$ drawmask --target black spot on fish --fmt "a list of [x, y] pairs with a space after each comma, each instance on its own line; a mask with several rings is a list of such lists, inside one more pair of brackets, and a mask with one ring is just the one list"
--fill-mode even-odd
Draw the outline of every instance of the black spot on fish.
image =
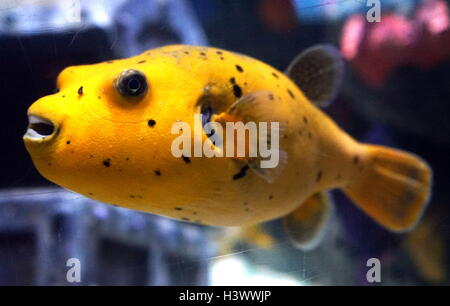
[[95, 195], [91, 192], [88, 192], [88, 195], [92, 195], [90, 196]]
[[233, 92], [236, 97], [239, 98], [242, 96], [242, 89], [237, 85], [233, 85]]
[[288, 94], [290, 95], [292, 99], [295, 99], [295, 96], [290, 89], [287, 89]]
[[242, 167], [238, 173], [234, 174], [232, 178], [234, 179], [232, 180], [235, 180], [245, 177], [249, 168], [249, 166], [247, 165], [243, 167]]
[[235, 65], [235, 66], [238, 71], [242, 73], [244, 71], [242, 67], [239, 65]]
[[148, 124], [150, 127], [154, 127], [156, 125], [156, 121], [152, 119], [150, 119], [149, 121], [148, 119]]
[[271, 200], [272, 200], [274, 196], [273, 195], [272, 193], [271, 195], [269, 195], [268, 199]]
[[146, 60], [142, 60], [137, 63], [140, 64], [147, 62], [146, 61]]
[[135, 198], [135, 195], [129, 195], [130, 198]]
[[319, 182], [322, 178], [322, 171], [319, 171], [317, 174], [316, 178], [316, 182]]
[[190, 221], [190, 218], [184, 217], [180, 218], [185, 221]]
[[359, 156], [357, 155], [355, 156], [354, 156], [353, 160], [353, 164], [357, 165], [359, 162]]
[[224, 60], [224, 57], [221, 56], [220, 59], [223, 60]]
[[182, 154], [183, 161], [186, 163], [190, 163], [191, 162], [190, 158], [183, 155]]
[[243, 205], [246, 206], [249, 204], [246, 202], [244, 202]]
[[110, 159], [106, 159], [108, 160], [105, 160], [102, 162], [105, 167], [110, 167], [111, 165]]
[[72, 142], [69, 140], [65, 142], [67, 143], [65, 144], [70, 144]]
[[215, 52], [219, 55], [222, 55], [224, 53], [221, 51], [217, 51]]
[[269, 94], [269, 96], [268, 94], [269, 100], [274, 100], [274, 98], [273, 94]]
[[49, 162], [48, 165], [49, 166], [53, 165]]
[[311, 139], [312, 139], [312, 135], [313, 136], [311, 132], [308, 132], [308, 138]]
[[155, 175], [160, 176], [161, 176], [161, 174], [160, 169], [159, 171], [158, 169], [154, 171]]
[[272, 76], [273, 76], [278, 79], [279, 77], [277, 73], [273, 72], [272, 71]]
[[249, 208], [245, 208], [245, 211], [248, 212], [249, 212]]
[[232, 84], [236, 84], [235, 78], [233, 77], [231, 78], [230, 79], [230, 83]]
[[305, 115], [303, 118], [304, 123], [307, 124], [308, 124], [308, 119]]
[[63, 95], [62, 94], [62, 98], [65, 98], [67, 96]]
[[175, 207], [174, 209], [178, 211], [180, 211], [184, 209], [181, 207]]
[[204, 52], [200, 52], [201, 57], [202, 56], [206, 56], [206, 53]]
[[77, 90], [78, 95], [83, 95], [83, 86], [81, 86], [78, 90], [78, 92]]
[[114, 62], [110, 60], [111, 61], [106, 61], [107, 64], [112, 64]]
[[101, 96], [98, 96], [98, 99], [101, 99]]

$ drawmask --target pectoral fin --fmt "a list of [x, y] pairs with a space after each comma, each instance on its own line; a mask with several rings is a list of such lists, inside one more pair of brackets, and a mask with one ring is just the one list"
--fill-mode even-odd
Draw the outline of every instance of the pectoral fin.
[[316, 247], [320, 242], [322, 238], [332, 211], [332, 207], [329, 196], [327, 192], [320, 192], [310, 197], [298, 208], [283, 218], [282, 222], [285, 228], [287, 234], [295, 246], [302, 250], [310, 250]]
[[343, 79], [344, 64], [339, 51], [334, 47], [330, 45], [317, 45], [306, 50], [296, 57], [287, 68], [286, 73], [296, 84], [311, 101], [319, 106], [324, 107], [328, 106], [336, 96]]
[[[279, 102], [273, 93], [269, 91], [257, 91], [244, 96], [231, 105], [227, 111], [213, 116], [212, 121], [221, 123], [224, 128], [224, 150], [227, 151], [229, 146], [234, 146], [233, 150], [235, 159], [246, 162], [251, 170], [270, 183], [278, 176], [286, 163], [287, 159], [287, 154], [280, 148], [280, 140], [284, 135], [284, 124], [283, 116], [280, 111]], [[228, 141], [227, 128], [227, 123], [235, 123], [233, 134], [234, 141]], [[246, 137], [245, 142], [239, 143], [236, 136], [243, 133]], [[240, 151], [245, 153], [242, 156], [237, 155], [243, 144], [244, 148]], [[257, 132], [253, 134], [249, 130], [253, 128]], [[268, 149], [263, 152], [262, 148]], [[235, 124], [242, 123], [241, 125]]]

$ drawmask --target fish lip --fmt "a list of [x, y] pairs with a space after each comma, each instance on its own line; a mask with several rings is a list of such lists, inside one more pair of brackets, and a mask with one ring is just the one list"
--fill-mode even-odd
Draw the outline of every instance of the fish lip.
[[28, 114], [28, 127], [26, 132], [22, 138], [27, 141], [32, 142], [38, 143], [47, 141], [51, 139], [57, 134], [59, 130], [59, 126], [53, 121], [45, 117], [33, 114]]

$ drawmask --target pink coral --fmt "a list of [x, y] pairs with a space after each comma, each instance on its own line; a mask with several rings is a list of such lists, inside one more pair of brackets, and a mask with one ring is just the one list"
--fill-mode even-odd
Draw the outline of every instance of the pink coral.
[[406, 65], [413, 65], [425, 68], [431, 67], [450, 57], [450, 15], [447, 3], [442, 0], [425, 0], [412, 19], [408, 19], [403, 16], [392, 14], [384, 14], [379, 23], [368, 23], [364, 15], [354, 15], [349, 17], [343, 28], [341, 38], [341, 50], [344, 57], [364, 80], [372, 86], [381, 86], [389, 75], [398, 67]]

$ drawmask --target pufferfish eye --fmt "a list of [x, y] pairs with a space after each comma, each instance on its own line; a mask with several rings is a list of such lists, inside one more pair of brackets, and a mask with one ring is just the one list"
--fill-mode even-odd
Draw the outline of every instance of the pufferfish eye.
[[115, 82], [115, 86], [121, 95], [126, 96], [143, 96], [147, 92], [148, 86], [147, 82], [146, 77], [143, 73], [137, 70], [129, 69], [122, 72]]

